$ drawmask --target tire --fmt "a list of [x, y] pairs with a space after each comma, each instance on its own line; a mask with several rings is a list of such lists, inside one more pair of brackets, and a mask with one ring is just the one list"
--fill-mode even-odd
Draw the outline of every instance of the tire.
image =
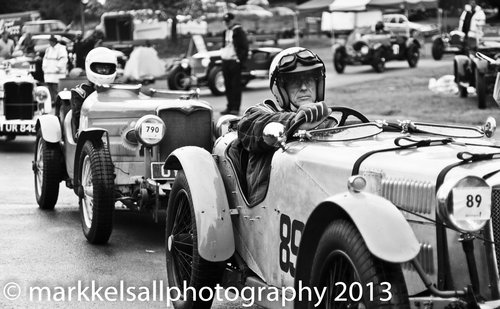
[[[317, 250], [313, 259], [311, 281], [311, 287], [327, 288], [326, 295], [331, 295], [347, 298], [347, 302], [334, 302], [331, 298], [324, 300], [318, 308], [344, 308], [355, 307], [357, 303], [359, 308], [409, 308], [408, 294], [400, 265], [388, 263], [378, 259], [370, 253], [360, 233], [352, 223], [343, 219], [338, 219], [331, 223], [326, 229], [320, 239]], [[352, 289], [359, 292], [353, 297], [363, 296], [358, 302], [353, 301], [347, 292], [341, 296], [341, 286], [335, 285], [336, 281], [345, 283], [348, 292], [350, 285], [357, 281], [362, 287], [362, 291], [357, 288]], [[390, 284], [390, 296], [387, 292], [388, 287], [384, 282]], [[370, 295], [374, 295], [372, 300], [365, 298]], [[313, 308], [314, 302], [310, 302], [309, 308]]]
[[337, 73], [341, 74], [344, 73], [346, 65], [345, 60], [345, 58], [343, 54], [340, 50], [336, 49], [334, 54], [333, 61], [334, 67]]
[[185, 82], [187, 81], [185, 80], [190, 78], [189, 74], [179, 66], [178, 66], [170, 73], [167, 81], [169, 89], [172, 90], [188, 90], [190, 87], [189, 82]]
[[486, 86], [485, 75], [476, 69], [475, 72], [475, 85], [478, 101], [478, 108], [481, 109], [485, 109], [486, 107], [486, 101], [487, 95]]
[[379, 50], [375, 52], [373, 60], [372, 66], [377, 73], [381, 73], [385, 71], [385, 58], [383, 55], [383, 51], [381, 50]]
[[443, 56], [444, 52], [444, 44], [442, 40], [441, 39], [437, 39], [433, 41], [432, 49], [431, 53], [434, 60], [441, 60]]
[[59, 187], [63, 172], [63, 165], [62, 167], [63, 156], [60, 148], [57, 143], [49, 143], [44, 140], [41, 134], [41, 131], [37, 131], [35, 146], [36, 144], [33, 166], [36, 201], [40, 209], [47, 210], [53, 210], [58, 199]]
[[100, 140], [98, 141], [86, 141], [79, 157], [79, 168], [78, 175], [81, 186], [79, 190], [79, 206], [83, 232], [88, 241], [93, 244], [102, 244], [107, 243], [112, 231], [112, 223], [114, 207], [114, 181], [113, 166], [109, 152]]
[[209, 71], [208, 76], [208, 86], [211, 91], [213, 95], [219, 96], [225, 94], [225, 90], [224, 78], [223, 74], [222, 69], [220, 66], [215, 66]]
[[410, 68], [416, 68], [419, 60], [420, 54], [418, 46], [414, 45], [410, 45], [409, 49], [408, 50], [407, 61], [409, 65]]
[[[213, 289], [221, 280], [223, 274], [225, 262], [210, 262], [204, 259], [199, 255], [198, 250], [197, 228], [189, 185], [184, 173], [181, 169], [175, 179], [169, 198], [167, 210], [166, 235], [166, 262], [168, 282], [168, 287], [176, 287], [183, 291], [183, 282], [198, 291], [203, 287], [209, 287]], [[188, 295], [182, 295], [178, 301], [174, 301], [174, 307], [177, 309], [210, 309], [213, 299], [202, 301], [198, 296], [194, 301], [192, 292]]]

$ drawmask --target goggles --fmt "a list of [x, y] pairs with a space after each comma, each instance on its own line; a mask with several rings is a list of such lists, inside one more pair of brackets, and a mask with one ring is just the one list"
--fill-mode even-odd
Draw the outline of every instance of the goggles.
[[299, 73], [286, 74], [284, 75], [282, 81], [281, 79], [282, 86], [286, 85], [299, 88], [303, 85], [307, 86], [305, 87], [310, 87], [314, 85], [318, 80], [318, 78], [317, 74], [311, 72], [307, 73], [297, 72]]
[[296, 53], [284, 56], [280, 60], [277, 67], [279, 72], [289, 72], [293, 70], [297, 67], [297, 62], [305, 66], [308, 66], [316, 64], [321, 63], [321, 61], [312, 51], [305, 49]]

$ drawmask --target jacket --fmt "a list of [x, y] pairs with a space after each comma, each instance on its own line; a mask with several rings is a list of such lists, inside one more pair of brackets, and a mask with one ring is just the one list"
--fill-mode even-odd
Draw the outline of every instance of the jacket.
[[[237, 57], [240, 62], [244, 63], [248, 57], [248, 53], [249, 47], [248, 41], [246, 33], [240, 24], [236, 24], [231, 27], [232, 33], [233, 31], [232, 41], [235, 51]], [[227, 46], [226, 45], [226, 40], [225, 40], [227, 29], [223, 33], [223, 47]]]
[[44, 73], [44, 78], [45, 82], [50, 83], [58, 83], [60, 79], [66, 77], [68, 57], [66, 47], [58, 43], [55, 46], [50, 46], [46, 49], [42, 64], [42, 69]]
[[[484, 11], [478, 6], [476, 6], [473, 12], [466, 9], [462, 13], [460, 17], [459, 26], [459, 31], [466, 32], [463, 30], [467, 30], [467, 33], [464, 33], [469, 37], [483, 37], [482, 26], [484, 26], [486, 17]], [[470, 25], [468, 19], [468, 14], [473, 14], [470, 18]]]

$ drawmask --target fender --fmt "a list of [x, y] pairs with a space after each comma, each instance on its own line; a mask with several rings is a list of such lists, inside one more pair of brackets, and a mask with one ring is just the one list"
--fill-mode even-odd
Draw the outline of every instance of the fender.
[[375, 256], [385, 261], [393, 263], [401, 263], [409, 261], [416, 257], [420, 249], [420, 245], [415, 236], [410, 226], [400, 211], [389, 201], [379, 196], [366, 192], [356, 193], [346, 192], [328, 198], [318, 205], [309, 218], [305, 226], [303, 236], [301, 240], [301, 247], [304, 243], [303, 241], [312, 235], [313, 231], [322, 232], [323, 229], [318, 230], [318, 223], [326, 228], [332, 220], [343, 217], [351, 220], [358, 230], [363, 238], [370, 252]]
[[58, 117], [50, 114], [46, 114], [39, 117], [36, 124], [36, 131], [41, 130], [41, 133], [44, 140], [51, 143], [59, 143], [62, 139], [61, 125], [60, 125]]
[[438, 34], [434, 35], [433, 35], [431, 39], [434, 44], [435, 41], [439, 41], [443, 42], [443, 40], [442, 35]]
[[197, 229], [198, 245], [198, 251], [201, 257], [211, 262], [225, 261], [233, 255], [235, 248], [232, 224], [230, 216], [229, 205], [223, 181], [216, 164], [212, 156], [209, 152], [202, 148], [191, 146], [186, 146], [173, 151], [165, 161], [164, 169], [183, 169], [189, 184], [194, 210]]
[[459, 83], [458, 82], [463, 80], [467, 75], [467, 71], [471, 64], [470, 58], [464, 55], [457, 55], [454, 57], [455, 81], [455, 82]]
[[420, 43], [417, 39], [413, 38], [411, 38], [407, 40], [406, 45], [408, 47], [409, 47], [413, 44], [417, 46], [420, 50], [421, 47], [421, 44]]
[[62, 100], [71, 100], [71, 91], [69, 90], [63, 90], [58, 93], [58, 97]]
[[74, 190], [75, 194], [79, 195], [78, 191], [80, 186], [80, 180], [78, 176], [79, 172], [79, 168], [78, 163], [82, 149], [86, 141], [91, 141], [100, 140], [105, 133], [107, 138], [107, 130], [100, 128], [90, 128], [84, 130], [80, 132], [75, 153], [74, 162], [74, 176], [73, 174]]
[[487, 73], [488, 71], [488, 62], [484, 60], [476, 58], [475, 58], [471, 61], [473, 61], [477, 70], [481, 73]]

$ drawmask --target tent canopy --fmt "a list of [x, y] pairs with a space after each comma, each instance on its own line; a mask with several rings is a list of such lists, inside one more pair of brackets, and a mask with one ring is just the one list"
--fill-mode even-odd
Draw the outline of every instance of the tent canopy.
[[334, 0], [329, 6], [329, 11], [364, 11], [370, 9], [376, 9], [399, 8], [411, 9], [420, 8], [437, 8], [438, 4], [438, 0]]

